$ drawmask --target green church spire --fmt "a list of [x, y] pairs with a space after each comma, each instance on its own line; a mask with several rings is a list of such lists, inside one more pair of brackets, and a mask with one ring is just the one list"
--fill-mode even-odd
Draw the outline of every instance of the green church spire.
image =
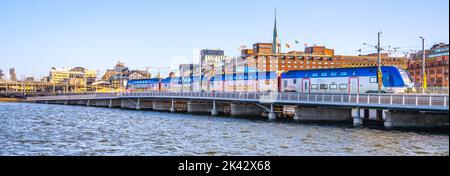
[[279, 42], [277, 28], [277, 9], [275, 9], [275, 20], [274, 27], [272, 45], [272, 52], [273, 54], [277, 54], [281, 51], [279, 51], [279, 46], [278, 48]]

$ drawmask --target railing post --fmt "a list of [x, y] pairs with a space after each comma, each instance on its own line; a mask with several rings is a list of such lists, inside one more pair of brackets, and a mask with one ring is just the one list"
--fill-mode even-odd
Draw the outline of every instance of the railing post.
[[383, 95], [379, 94], [378, 97], [378, 104], [381, 104], [381, 96]]
[[416, 106], [418, 106], [419, 102], [419, 98], [416, 94]]
[[344, 103], [344, 96], [345, 95], [341, 94], [341, 103]]
[[447, 105], [447, 96], [444, 96], [444, 107], [448, 106]]
[[358, 92], [357, 97], [356, 104], [359, 104], [359, 100], [360, 94]]
[[393, 105], [393, 95], [390, 95], [390, 105]]
[[405, 99], [405, 95], [403, 95], [402, 98], [402, 105], [405, 105], [406, 101]]
[[430, 94], [429, 106], [432, 106], [432, 96]]
[[370, 104], [370, 94], [367, 94], [367, 104]]

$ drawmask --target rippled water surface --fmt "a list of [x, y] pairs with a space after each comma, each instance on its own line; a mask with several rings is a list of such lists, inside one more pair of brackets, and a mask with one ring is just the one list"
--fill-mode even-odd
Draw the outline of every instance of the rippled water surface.
[[271, 122], [243, 119], [213, 117], [145, 111], [135, 111], [115, 109], [73, 106], [13, 103], [0, 103], [0, 155], [151, 155], [253, 155], [368, 155], [449, 155], [449, 139], [448, 134], [436, 134], [413, 132], [377, 130], [373, 129], [355, 129], [350, 127], [307, 125], [284, 122]]

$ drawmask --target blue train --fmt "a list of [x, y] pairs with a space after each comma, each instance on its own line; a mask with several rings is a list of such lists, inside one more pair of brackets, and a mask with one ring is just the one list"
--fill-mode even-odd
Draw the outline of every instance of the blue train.
[[[274, 91], [281, 92], [316, 93], [374, 93], [378, 92], [378, 84], [377, 67], [360, 67], [358, 68], [341, 68], [308, 70], [295, 70], [280, 74], [273, 72], [258, 72], [235, 74], [220, 74], [209, 77], [202, 76], [180, 77], [162, 79], [130, 80], [127, 85], [128, 92], [150, 91], [169, 92], [266, 92]], [[383, 77], [382, 88], [382, 93], [399, 93], [411, 91], [414, 84], [409, 74], [403, 69], [393, 66], [382, 66]]]

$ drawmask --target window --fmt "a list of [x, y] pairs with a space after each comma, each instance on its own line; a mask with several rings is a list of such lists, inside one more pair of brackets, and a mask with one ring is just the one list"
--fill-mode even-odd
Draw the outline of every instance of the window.
[[336, 84], [330, 84], [330, 90], [337, 90], [338, 89], [338, 85]]
[[284, 82], [284, 87], [287, 87], [288, 85], [288, 81], [286, 79]]
[[337, 76], [337, 72], [331, 72], [330, 76]]
[[323, 77], [326, 77], [328, 75], [325, 71], [324, 73], [321, 73], [322, 78]]
[[311, 87], [311, 89], [316, 90], [318, 89], [318, 85], [316, 84], [312, 84]]
[[328, 88], [328, 84], [320, 84], [320, 90], [327, 90]]
[[347, 76], [347, 72], [340, 72], [340, 76]]
[[341, 84], [339, 87], [340, 90], [347, 90], [348, 89], [348, 85], [346, 84]]
[[378, 81], [377, 77], [370, 77], [370, 81], [369, 79], [370, 83], [378, 83]]
[[312, 77], [318, 77], [318, 73], [314, 73], [313, 72]]
[[297, 84], [297, 80], [295, 78], [293, 81], [293, 84]]

